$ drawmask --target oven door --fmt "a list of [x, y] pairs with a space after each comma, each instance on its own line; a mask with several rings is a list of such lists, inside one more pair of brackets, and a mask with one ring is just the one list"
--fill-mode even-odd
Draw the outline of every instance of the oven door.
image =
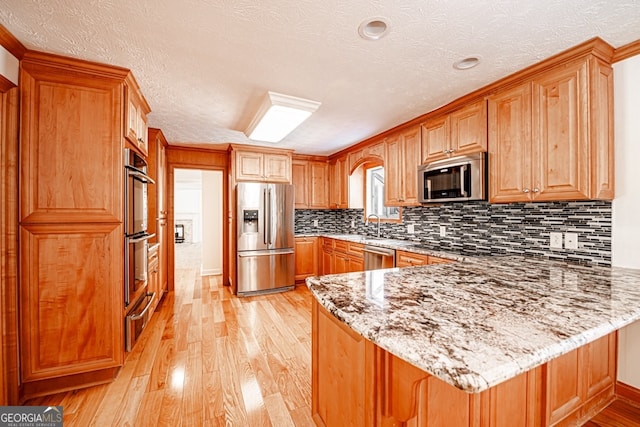
[[148, 276], [148, 240], [154, 236], [153, 234], [145, 234], [135, 237], [125, 237], [125, 293], [125, 309], [133, 302], [138, 300], [146, 292]]
[[125, 194], [126, 205], [125, 218], [125, 230], [126, 235], [135, 235], [147, 231], [147, 185], [154, 182], [148, 176], [141, 171], [130, 167], [126, 167]]
[[131, 351], [147, 324], [151, 314], [150, 309], [155, 298], [155, 293], [147, 293], [140, 299], [131, 312], [131, 313], [126, 316], [125, 321], [125, 346], [127, 352]]

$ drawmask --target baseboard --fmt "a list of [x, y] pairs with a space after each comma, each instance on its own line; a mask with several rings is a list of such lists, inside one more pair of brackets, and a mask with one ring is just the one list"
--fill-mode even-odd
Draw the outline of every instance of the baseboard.
[[640, 390], [634, 387], [624, 383], [618, 381], [615, 388], [616, 394], [619, 397], [632, 403], [637, 406], [640, 406]]
[[220, 275], [222, 274], [222, 270], [218, 268], [219, 269], [202, 269], [201, 271], [201, 275], [204, 276]]

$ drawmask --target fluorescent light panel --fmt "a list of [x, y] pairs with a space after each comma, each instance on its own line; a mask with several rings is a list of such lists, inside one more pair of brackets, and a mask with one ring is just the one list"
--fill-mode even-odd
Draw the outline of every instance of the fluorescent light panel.
[[276, 143], [283, 139], [316, 111], [321, 104], [320, 102], [313, 101], [268, 91], [266, 96], [257, 114], [250, 124], [245, 133], [249, 139], [259, 141]]

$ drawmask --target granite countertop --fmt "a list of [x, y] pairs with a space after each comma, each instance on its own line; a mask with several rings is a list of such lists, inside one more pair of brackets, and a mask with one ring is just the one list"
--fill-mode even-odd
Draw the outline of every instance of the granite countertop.
[[640, 318], [640, 270], [574, 265], [562, 262], [518, 257], [471, 257], [462, 262], [397, 269], [380, 270], [307, 278], [307, 286], [322, 306], [355, 331], [387, 351], [452, 385], [467, 392], [480, 392], [610, 333]]

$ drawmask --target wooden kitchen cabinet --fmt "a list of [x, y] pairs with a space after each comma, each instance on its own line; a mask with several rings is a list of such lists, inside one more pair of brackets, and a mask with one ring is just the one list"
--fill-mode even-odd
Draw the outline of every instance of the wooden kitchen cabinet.
[[420, 140], [421, 130], [420, 126], [416, 126], [397, 133], [387, 138], [385, 142], [385, 206], [419, 206], [418, 195], [417, 169], [420, 164]]
[[325, 161], [312, 161], [300, 159], [294, 159], [292, 162], [292, 182], [295, 187], [295, 208], [300, 209], [325, 209], [329, 207], [329, 164]]
[[322, 245], [321, 268], [321, 274], [324, 275], [333, 273], [334, 267], [333, 246], [334, 240], [329, 238], [322, 238]]
[[415, 253], [398, 250], [396, 250], [396, 267], [407, 267], [414, 266], [425, 265], [429, 264], [429, 256]]
[[155, 185], [148, 185], [148, 232], [156, 235], [155, 241], [160, 244], [158, 251], [158, 274], [159, 292], [156, 296], [156, 304], [160, 301], [163, 295], [168, 289], [168, 248], [174, 233], [169, 233], [168, 226], [167, 189], [167, 169], [166, 148], [168, 144], [164, 135], [160, 129], [149, 128], [148, 135], [149, 145], [148, 168], [148, 173], [155, 181]]
[[336, 239], [334, 240], [333, 255], [333, 269], [330, 274], [336, 274], [353, 272], [364, 271], [364, 259], [363, 244]]
[[155, 298], [151, 307], [151, 312], [153, 312], [157, 306], [163, 293], [162, 285], [161, 285], [159, 277], [160, 266], [159, 265], [159, 244], [154, 244], [149, 246], [148, 259], [148, 291], [154, 293], [155, 293]]
[[318, 237], [295, 237], [295, 282], [303, 281], [308, 277], [318, 275], [318, 262], [319, 258], [318, 251]]
[[329, 207], [333, 209], [345, 209], [349, 207], [349, 182], [348, 159], [346, 155], [333, 160], [329, 164], [329, 183], [330, 187], [329, 194]]
[[490, 202], [514, 202], [601, 199], [613, 199], [613, 152], [610, 115], [612, 88], [611, 67], [594, 57], [587, 56], [553, 68], [515, 87], [497, 93], [489, 97], [489, 134]]
[[272, 182], [290, 183], [292, 174], [292, 159], [291, 152], [287, 150], [270, 150], [254, 147], [250, 150], [246, 150], [233, 146], [232, 156], [234, 157], [233, 163], [235, 171], [235, 178], [236, 182], [245, 181]]
[[142, 94], [134, 77], [130, 73], [125, 84], [125, 92], [127, 108], [125, 112], [126, 116], [125, 122], [127, 123], [126, 137], [132, 145], [138, 149], [145, 157], [148, 153], [148, 137], [147, 116], [151, 110], [147, 102]]
[[20, 64], [21, 98], [20, 205], [19, 215], [20, 321], [20, 365], [22, 398], [112, 381], [124, 361], [124, 309], [123, 150], [126, 121], [125, 82], [129, 75], [129, 70], [28, 51]]
[[445, 115], [432, 118], [422, 124], [422, 155], [420, 163], [427, 163], [454, 156], [487, 151], [487, 122], [486, 103], [484, 99], [472, 103]]

